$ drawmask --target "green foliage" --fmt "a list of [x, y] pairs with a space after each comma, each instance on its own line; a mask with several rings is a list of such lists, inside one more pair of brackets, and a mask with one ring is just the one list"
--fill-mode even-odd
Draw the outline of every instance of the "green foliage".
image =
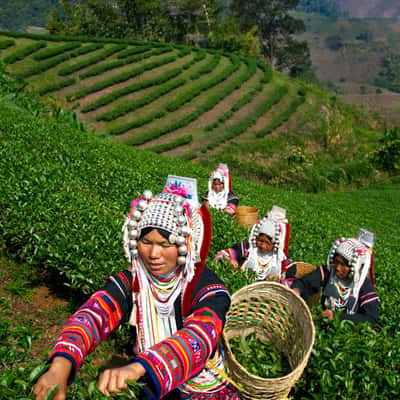
[[14, 45], [15, 45], [15, 41], [11, 39], [6, 39], [8, 40], [4, 40], [0, 41], [0, 50], [5, 49]]
[[[116, 53], [120, 51], [127, 46], [121, 44], [119, 45], [115, 45], [106, 49], [101, 53], [72, 65], [61, 68], [57, 73], [61, 76], [65, 76], [96, 63], [97, 63]], [[98, 47], [93, 47], [90, 51], [98, 50], [96, 49], [103, 47], [102, 46]]]
[[305, 102], [305, 93], [300, 96], [294, 99], [290, 104], [287, 109], [280, 114], [275, 117], [268, 125], [268, 126], [257, 132], [256, 137], [260, 138], [265, 136], [281, 125], [290, 118], [291, 115], [296, 111], [299, 106]]
[[70, 86], [76, 83], [76, 79], [74, 78], [69, 78], [56, 82], [40, 87], [37, 91], [39, 95], [44, 95], [48, 93], [56, 91], [64, 88], [65, 87]]
[[230, 58], [232, 64], [227, 67], [220, 73], [212, 78], [201, 84], [192, 88], [191, 92], [187, 92], [182, 96], [176, 100], [168, 104], [167, 109], [169, 112], [174, 111], [197, 96], [202, 92], [212, 87], [225, 80], [232, 74], [239, 69], [240, 65], [239, 58], [231, 54]]
[[[292, 16], [289, 11], [295, 8], [298, 4], [300, 0], [279, 0], [272, 2], [267, 2], [260, 0], [254, 0], [245, 2], [238, 0], [231, 0], [230, 5], [233, 14], [240, 22], [241, 29], [245, 31], [257, 25], [261, 48], [262, 55], [268, 60], [271, 65], [275, 65], [282, 70], [288, 70], [296, 76], [307, 73], [310, 69], [311, 64], [308, 46], [306, 42], [297, 42], [292, 36], [305, 31], [305, 26], [303, 21]], [[287, 59], [291, 59], [290, 65], [287, 65]]]
[[229, 340], [229, 345], [238, 363], [246, 369], [250, 373], [260, 377], [270, 379], [279, 378], [288, 375], [291, 371], [288, 359], [282, 352], [279, 352], [273, 344], [269, 342], [263, 342], [257, 338], [256, 333], [251, 333], [245, 337], [243, 336], [234, 337]]
[[[391, 336], [387, 328], [377, 331], [365, 324], [354, 325], [348, 321], [334, 321], [330, 324], [322, 320], [316, 322], [316, 345], [313, 350], [307, 367], [299, 383], [294, 390], [294, 398], [302, 398], [311, 394], [313, 399], [324, 397], [335, 399], [346, 399], [363, 398], [367, 393], [370, 398], [390, 399], [398, 394], [398, 390], [395, 386], [399, 381], [399, 375], [394, 373], [394, 359], [399, 357], [398, 347], [399, 339], [398, 335]], [[383, 373], [383, 364], [387, 373]]]
[[97, 118], [98, 121], [111, 121], [126, 114], [136, 110], [154, 101], [179, 87], [183, 86], [186, 82], [186, 79], [182, 78], [179, 78], [173, 81], [169, 81], [161, 85], [155, 89], [147, 95], [136, 101], [126, 102], [120, 105], [109, 111], [99, 115]]
[[391, 52], [385, 56], [382, 61], [382, 68], [378, 76], [375, 80], [375, 85], [400, 93], [400, 54]]
[[130, 122], [123, 124], [121, 124], [116, 127], [109, 130], [108, 133], [110, 135], [119, 135], [124, 133], [129, 130], [137, 128], [147, 124], [157, 119], [164, 117], [167, 113], [166, 111], [162, 110], [158, 111], [156, 111], [151, 113], [148, 115]]
[[[84, 113], [95, 110], [100, 107], [108, 104], [123, 96], [133, 93], [142, 89], [147, 88], [158, 85], [164, 83], [177, 76], [181, 73], [183, 68], [175, 68], [167, 71], [163, 74], [155, 78], [142, 81], [126, 86], [118, 90], [113, 91], [111, 94], [104, 96], [82, 108], [82, 112]], [[140, 100], [143, 101], [143, 98]]]
[[33, 55], [33, 59], [37, 61], [41, 61], [64, 53], [64, 52], [78, 48], [82, 45], [81, 44], [76, 42], [72, 42], [70, 43], [66, 43], [60, 46], [52, 48], [47, 48], [41, 51], [40, 51]]
[[25, 47], [15, 51], [15, 52], [4, 58], [4, 62], [8, 64], [12, 64], [20, 60], [21, 60], [35, 52], [44, 47], [47, 45], [45, 41], [39, 41], [26, 46]]
[[191, 135], [186, 135], [178, 138], [174, 140], [167, 142], [169, 143], [162, 144], [148, 148], [148, 150], [152, 151], [156, 153], [162, 153], [173, 149], [177, 147], [189, 144], [193, 141], [193, 136]]
[[161, 59], [155, 60], [147, 63], [140, 66], [119, 74], [115, 75], [108, 79], [83, 88], [79, 90], [75, 93], [68, 96], [67, 97], [68, 100], [72, 100], [81, 98], [87, 95], [101, 90], [111, 86], [118, 83], [124, 82], [137, 76], [144, 72], [165, 64], [167, 64], [176, 60], [178, 56], [175, 55], [171, 56], [167, 56]]
[[220, 144], [232, 139], [244, 132], [249, 127], [255, 124], [257, 120], [271, 108], [275, 104], [279, 102], [282, 97], [286, 94], [288, 90], [287, 86], [283, 85], [276, 88], [269, 98], [265, 102], [261, 103], [251, 115], [244, 119], [239, 123], [234, 126], [225, 134], [221, 136], [214, 138], [207, 146], [207, 151], [216, 147]]
[[377, 166], [379, 168], [392, 174], [397, 174], [400, 170], [400, 127], [394, 127], [390, 129], [385, 129], [383, 137], [379, 140], [380, 146], [373, 152], [371, 157], [373, 161]]
[[107, 71], [138, 62], [151, 57], [152, 56], [170, 52], [173, 48], [165, 46], [166, 47], [156, 48], [143, 54], [134, 55], [127, 57], [123, 57], [117, 60], [109, 62], [105, 62], [99, 65], [97, 65], [79, 75], [81, 79], [93, 76], [99, 75]]
[[190, 75], [190, 79], [194, 80], [199, 78], [203, 75], [209, 73], [213, 71], [219, 63], [221, 59], [221, 54], [216, 53], [216, 55], [215, 53], [209, 62], [208, 62], [204, 65], [198, 70]]
[[[257, 106], [252, 107], [249, 103], [259, 104], [266, 84], [287, 85], [292, 94], [300, 85], [273, 71], [270, 65], [251, 58], [241, 58], [216, 51], [159, 43], [146, 43], [136, 40], [123, 40], [87, 37], [73, 37], [4, 32], [1, 37], [11, 37], [16, 47], [4, 51], [5, 56], [26, 47], [27, 43], [45, 41], [49, 49], [63, 48], [66, 43], [80, 45], [77, 49], [58, 54], [40, 51], [36, 53], [54, 55], [37, 63], [32, 55], [6, 67], [18, 77], [24, 78], [39, 95], [54, 92], [56, 97], [51, 100], [55, 112], [66, 100], [71, 101], [80, 118], [87, 120], [91, 127], [104, 137], [124, 134], [122, 138], [114, 139], [136, 147], [151, 141], [185, 127], [196, 130], [189, 152], [184, 158], [203, 160], [210, 169], [222, 157], [228, 159], [233, 168], [240, 170], [244, 177], [298, 190], [330, 190], [347, 186], [357, 187], [385, 178], [388, 173], [367, 157], [377, 145], [378, 135], [357, 137], [359, 129], [372, 130], [368, 125], [371, 117], [347, 107], [330, 105], [327, 95], [315, 87], [307, 85], [307, 101], [298, 97], [289, 107], [278, 98], [277, 105], [263, 114]], [[292, 149], [300, 149], [304, 154], [307, 145], [312, 151], [305, 163], [295, 167], [291, 158]], [[259, 132], [277, 132], [258, 141], [251, 128], [259, 119], [258, 132], [262, 117], [271, 123]], [[293, 112], [302, 102], [301, 113]], [[60, 79], [56, 76], [70, 75], [70, 79]], [[184, 81], [190, 77], [199, 81]], [[171, 155], [182, 153], [178, 151], [171, 151]], [[147, 63], [142, 61], [152, 56]], [[75, 101], [82, 99], [81, 104]]]
[[244, 32], [240, 32], [238, 19], [230, 15], [226, 17], [216, 21], [209, 35], [209, 45], [214, 48], [237, 54], [241, 56], [259, 58], [260, 56], [260, 41], [258, 35], [257, 29], [255, 26]]

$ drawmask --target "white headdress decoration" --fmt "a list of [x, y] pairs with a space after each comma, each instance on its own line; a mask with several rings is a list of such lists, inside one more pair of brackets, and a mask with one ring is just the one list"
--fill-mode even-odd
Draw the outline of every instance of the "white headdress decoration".
[[[275, 206], [259, 221], [253, 225], [249, 238], [249, 254], [244, 266], [246, 268], [255, 271], [257, 280], [263, 280], [266, 276], [271, 274], [280, 277], [282, 270], [282, 264], [285, 259], [286, 261], [285, 246], [285, 238], [286, 238], [288, 222], [286, 218], [286, 210], [276, 206]], [[257, 237], [261, 234], [266, 234], [270, 239], [274, 246], [273, 251], [267, 254], [261, 254], [257, 246], [256, 241]]]
[[[212, 208], [221, 209], [225, 209], [227, 205], [227, 202], [231, 185], [229, 169], [227, 165], [228, 164], [220, 163], [217, 169], [211, 172], [210, 177], [208, 183], [208, 200], [209, 204]], [[212, 187], [215, 179], [219, 179], [224, 186], [222, 191], [218, 193], [215, 192]]]
[[256, 248], [256, 239], [259, 234], [266, 234], [271, 240], [274, 245], [274, 248], [284, 251], [287, 228], [288, 221], [286, 217], [286, 210], [282, 208], [277, 206], [273, 206], [271, 210], [259, 221], [253, 225], [249, 237], [249, 241], [250, 247]]
[[123, 228], [123, 242], [125, 255], [129, 263], [133, 266], [133, 260], [138, 256], [137, 243], [142, 230], [149, 227], [160, 228], [170, 233], [168, 241], [177, 246], [179, 255], [177, 261], [178, 265], [185, 265], [184, 272], [188, 282], [193, 278], [195, 263], [199, 261], [204, 231], [203, 221], [197, 208], [193, 207], [185, 197], [187, 194], [183, 188], [176, 188], [172, 185], [169, 187], [165, 187], [163, 192], [153, 197], [152, 192], [148, 190], [144, 191], [142, 197], [134, 200], [131, 205], [131, 210], [125, 221]]

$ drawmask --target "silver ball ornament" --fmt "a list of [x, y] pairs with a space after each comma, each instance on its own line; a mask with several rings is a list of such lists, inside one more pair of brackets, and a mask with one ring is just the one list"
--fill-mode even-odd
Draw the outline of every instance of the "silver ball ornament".
[[136, 209], [136, 210], [133, 211], [132, 216], [135, 220], [139, 220], [141, 217], [141, 213], [140, 211]]
[[178, 236], [176, 239], [176, 245], [180, 246], [186, 243], [186, 241], [185, 237], [181, 236]]
[[186, 225], [184, 226], [182, 226], [181, 230], [181, 234], [184, 236], [186, 236], [190, 234], [190, 228]]
[[137, 229], [133, 229], [129, 231], [129, 237], [132, 239], [136, 239], [138, 237], [138, 233]]
[[186, 255], [187, 253], [187, 246], [185, 245], [181, 245], [180, 247], [179, 245], [178, 252], [181, 255]]
[[184, 225], [186, 223], [186, 219], [184, 215], [180, 215], [179, 217], [178, 215], [177, 221], [179, 225]]
[[131, 218], [128, 224], [129, 228], [136, 228], [137, 226], [137, 221], [132, 219]]
[[179, 256], [177, 260], [178, 265], [182, 265], [186, 264], [186, 256]]
[[176, 216], [180, 216], [179, 215], [183, 214], [183, 207], [180, 205], [176, 205], [174, 209], [174, 213]]
[[153, 195], [152, 196], [152, 192], [149, 190], [145, 190], [143, 193], [143, 198], [144, 196], [145, 200], [151, 200]]
[[147, 201], [145, 200], [140, 200], [137, 207], [138, 207], [139, 210], [144, 211], [147, 207]]
[[173, 234], [170, 234], [169, 239], [168, 239], [171, 244], [175, 244], [177, 241], [177, 236]]

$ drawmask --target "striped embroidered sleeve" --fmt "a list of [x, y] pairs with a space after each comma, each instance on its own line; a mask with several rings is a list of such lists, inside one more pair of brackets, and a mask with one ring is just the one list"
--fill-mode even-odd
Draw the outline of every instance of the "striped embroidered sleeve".
[[131, 275], [129, 271], [124, 271], [110, 278], [105, 287], [92, 295], [75, 313], [68, 321], [57, 340], [48, 360], [49, 362], [55, 357], [60, 356], [66, 358], [72, 363], [73, 369], [70, 379], [71, 381], [79, 368], [83, 363], [87, 354], [92, 352], [97, 346], [101, 342], [120, 324], [123, 319], [128, 317], [132, 302], [130, 293], [131, 287], [130, 279]]
[[226, 260], [228, 261], [232, 259], [234, 260], [236, 259], [236, 255], [233, 249], [224, 249], [219, 251], [218, 251], [214, 261], [221, 261]]
[[186, 320], [182, 329], [177, 331], [174, 335], [138, 355], [133, 361], [138, 361], [143, 365], [152, 383], [152, 387], [158, 398], [161, 398], [169, 392], [185, 382], [193, 376], [197, 375], [204, 367], [214, 350], [222, 330], [223, 324], [217, 313], [208, 308], [201, 308], [192, 313]]

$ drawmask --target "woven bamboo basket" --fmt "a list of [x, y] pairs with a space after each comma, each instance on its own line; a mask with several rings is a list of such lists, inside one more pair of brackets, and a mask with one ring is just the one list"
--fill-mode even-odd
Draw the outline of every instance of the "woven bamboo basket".
[[235, 215], [239, 225], [242, 225], [248, 228], [252, 227], [257, 221], [259, 217], [259, 213], [257, 208], [248, 206], [241, 206], [237, 207]]
[[[231, 306], [222, 335], [222, 342], [225, 352], [229, 376], [238, 388], [241, 397], [248, 400], [261, 399], [286, 399], [291, 389], [300, 377], [308, 361], [315, 340], [315, 329], [310, 311], [304, 300], [282, 284], [274, 282], [260, 281], [244, 287], [233, 294]], [[237, 337], [246, 337], [255, 332], [259, 342], [271, 342], [279, 352], [283, 352], [289, 361], [291, 371], [288, 375], [271, 379], [263, 378], [249, 373], [236, 359], [230, 348], [229, 339]]]
[[[315, 266], [309, 263], [303, 262], [293, 262], [287, 266], [287, 269], [292, 268], [290, 267], [296, 266], [296, 272], [295, 276], [297, 279], [301, 278], [305, 275], [315, 270], [316, 268]], [[306, 303], [311, 307], [319, 304], [321, 296], [321, 290], [319, 290], [319, 291], [308, 298], [306, 299]]]

